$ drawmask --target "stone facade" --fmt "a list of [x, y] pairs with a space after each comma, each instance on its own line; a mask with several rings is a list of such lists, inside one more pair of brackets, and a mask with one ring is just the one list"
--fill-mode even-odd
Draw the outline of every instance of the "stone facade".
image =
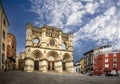
[[16, 39], [14, 35], [10, 33], [7, 33], [7, 43], [6, 41], [7, 45], [7, 50], [6, 54], [7, 52], [6, 65], [6, 69], [11, 70], [15, 69], [16, 65], [15, 63], [16, 59]]
[[4, 70], [5, 69], [5, 65], [6, 61], [5, 63], [6, 57], [6, 51], [7, 51], [6, 47], [7, 33], [8, 28], [9, 24], [7, 17], [3, 8], [1, 0], [0, 1], [0, 70]]
[[66, 34], [62, 32], [62, 30], [52, 26], [48, 26], [44, 25], [40, 28], [35, 27], [31, 24], [29, 22], [26, 26], [26, 49], [25, 54], [26, 52], [25, 59], [25, 64], [24, 71], [31, 72], [35, 71], [35, 70], [43, 72], [53, 71], [57, 72], [61, 72], [65, 71], [69, 72], [73, 72], [73, 47], [72, 40], [73, 42], [73, 37], [72, 33]]
[[17, 56], [16, 61], [16, 69], [19, 70], [23, 71], [24, 70], [25, 62], [24, 64], [25, 60], [24, 62], [25, 52], [19, 52], [21, 53]]

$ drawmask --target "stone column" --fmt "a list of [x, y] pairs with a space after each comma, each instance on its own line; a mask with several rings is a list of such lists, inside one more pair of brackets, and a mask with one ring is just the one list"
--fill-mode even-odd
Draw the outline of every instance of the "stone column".
[[32, 39], [31, 38], [32, 32], [31, 27], [32, 29], [32, 24], [28, 23], [26, 26], [26, 46], [28, 46], [32, 45]]
[[62, 43], [62, 32], [60, 32], [59, 35], [59, 47], [61, 50], [62, 45], [61, 47]]
[[34, 61], [30, 59], [25, 59], [25, 64], [24, 71], [29, 72], [33, 72], [34, 70]]
[[52, 70], [53, 66], [52, 65], [52, 61], [50, 61], [50, 70]]
[[55, 62], [55, 71], [59, 72], [63, 72], [62, 67], [62, 62], [63, 61], [59, 60]]
[[68, 50], [73, 51], [73, 34], [71, 32], [68, 37], [69, 39], [67, 40], [69, 40], [68, 45], [68, 47], [69, 45]]
[[73, 65], [73, 61], [70, 61], [66, 62], [66, 70], [69, 72], [73, 73], [74, 72]]
[[42, 28], [42, 46], [45, 47], [46, 45], [46, 28]]
[[34, 70], [34, 61], [31, 57], [30, 59], [30, 53], [26, 50], [24, 61], [25, 61], [24, 70], [24, 71], [29, 72], [33, 72]]
[[47, 60], [45, 59], [41, 60], [40, 59], [39, 66], [39, 70], [42, 72], [47, 72]]

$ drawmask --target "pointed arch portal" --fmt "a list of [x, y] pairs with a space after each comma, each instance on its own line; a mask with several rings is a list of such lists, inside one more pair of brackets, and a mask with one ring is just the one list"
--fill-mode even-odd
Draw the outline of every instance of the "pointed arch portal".
[[71, 58], [70, 54], [66, 53], [63, 55], [63, 59], [62, 66], [63, 71], [67, 71], [67, 63], [72, 60], [72, 56]]
[[37, 50], [36, 50], [32, 52], [31, 56], [34, 60], [34, 70], [39, 70], [39, 60], [43, 58], [43, 55], [41, 51]]
[[53, 51], [49, 51], [51, 52], [48, 52], [47, 56], [48, 64], [48, 70], [55, 70], [55, 61], [60, 59], [60, 58], [57, 52]]
[[40, 61], [36, 60], [34, 62], [34, 70], [39, 70], [39, 62]]

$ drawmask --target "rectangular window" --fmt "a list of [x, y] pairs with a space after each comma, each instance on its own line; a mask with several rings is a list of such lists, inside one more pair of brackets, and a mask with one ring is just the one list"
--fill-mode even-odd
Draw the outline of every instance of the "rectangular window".
[[4, 52], [5, 50], [5, 45], [6, 44], [2, 43], [2, 48]]
[[116, 53], [113, 53], [113, 57], [116, 57]]
[[2, 64], [5, 64], [5, 56], [3, 52], [2, 55]]
[[88, 66], [88, 56], [87, 58], [87, 62], [86, 60]]
[[109, 68], [109, 64], [105, 64], [105, 68]]
[[117, 68], [117, 64], [113, 64], [113, 68], [116, 69]]
[[105, 58], [105, 63], [107, 63], [108, 62], [108, 58]]
[[6, 27], [6, 23], [5, 19], [3, 19], [3, 23], [4, 27]]
[[91, 64], [93, 64], [93, 56], [91, 56]]
[[5, 40], [5, 31], [3, 29], [3, 37]]
[[105, 57], [108, 57], [108, 54], [105, 54]]
[[113, 63], [117, 63], [117, 58], [113, 58]]

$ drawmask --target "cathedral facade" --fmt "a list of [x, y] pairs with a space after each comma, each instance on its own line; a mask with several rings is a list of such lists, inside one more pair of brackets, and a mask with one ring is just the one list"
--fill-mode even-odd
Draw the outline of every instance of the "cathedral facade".
[[73, 45], [72, 43], [73, 39], [73, 35], [72, 33], [66, 34], [62, 32], [62, 30], [52, 26], [48, 26], [44, 25], [40, 28], [36, 27], [29, 23], [26, 26], [26, 44], [25, 59], [24, 57], [25, 62], [24, 71], [29, 72], [37, 71], [46, 72], [52, 71], [59, 72], [73, 72]]

